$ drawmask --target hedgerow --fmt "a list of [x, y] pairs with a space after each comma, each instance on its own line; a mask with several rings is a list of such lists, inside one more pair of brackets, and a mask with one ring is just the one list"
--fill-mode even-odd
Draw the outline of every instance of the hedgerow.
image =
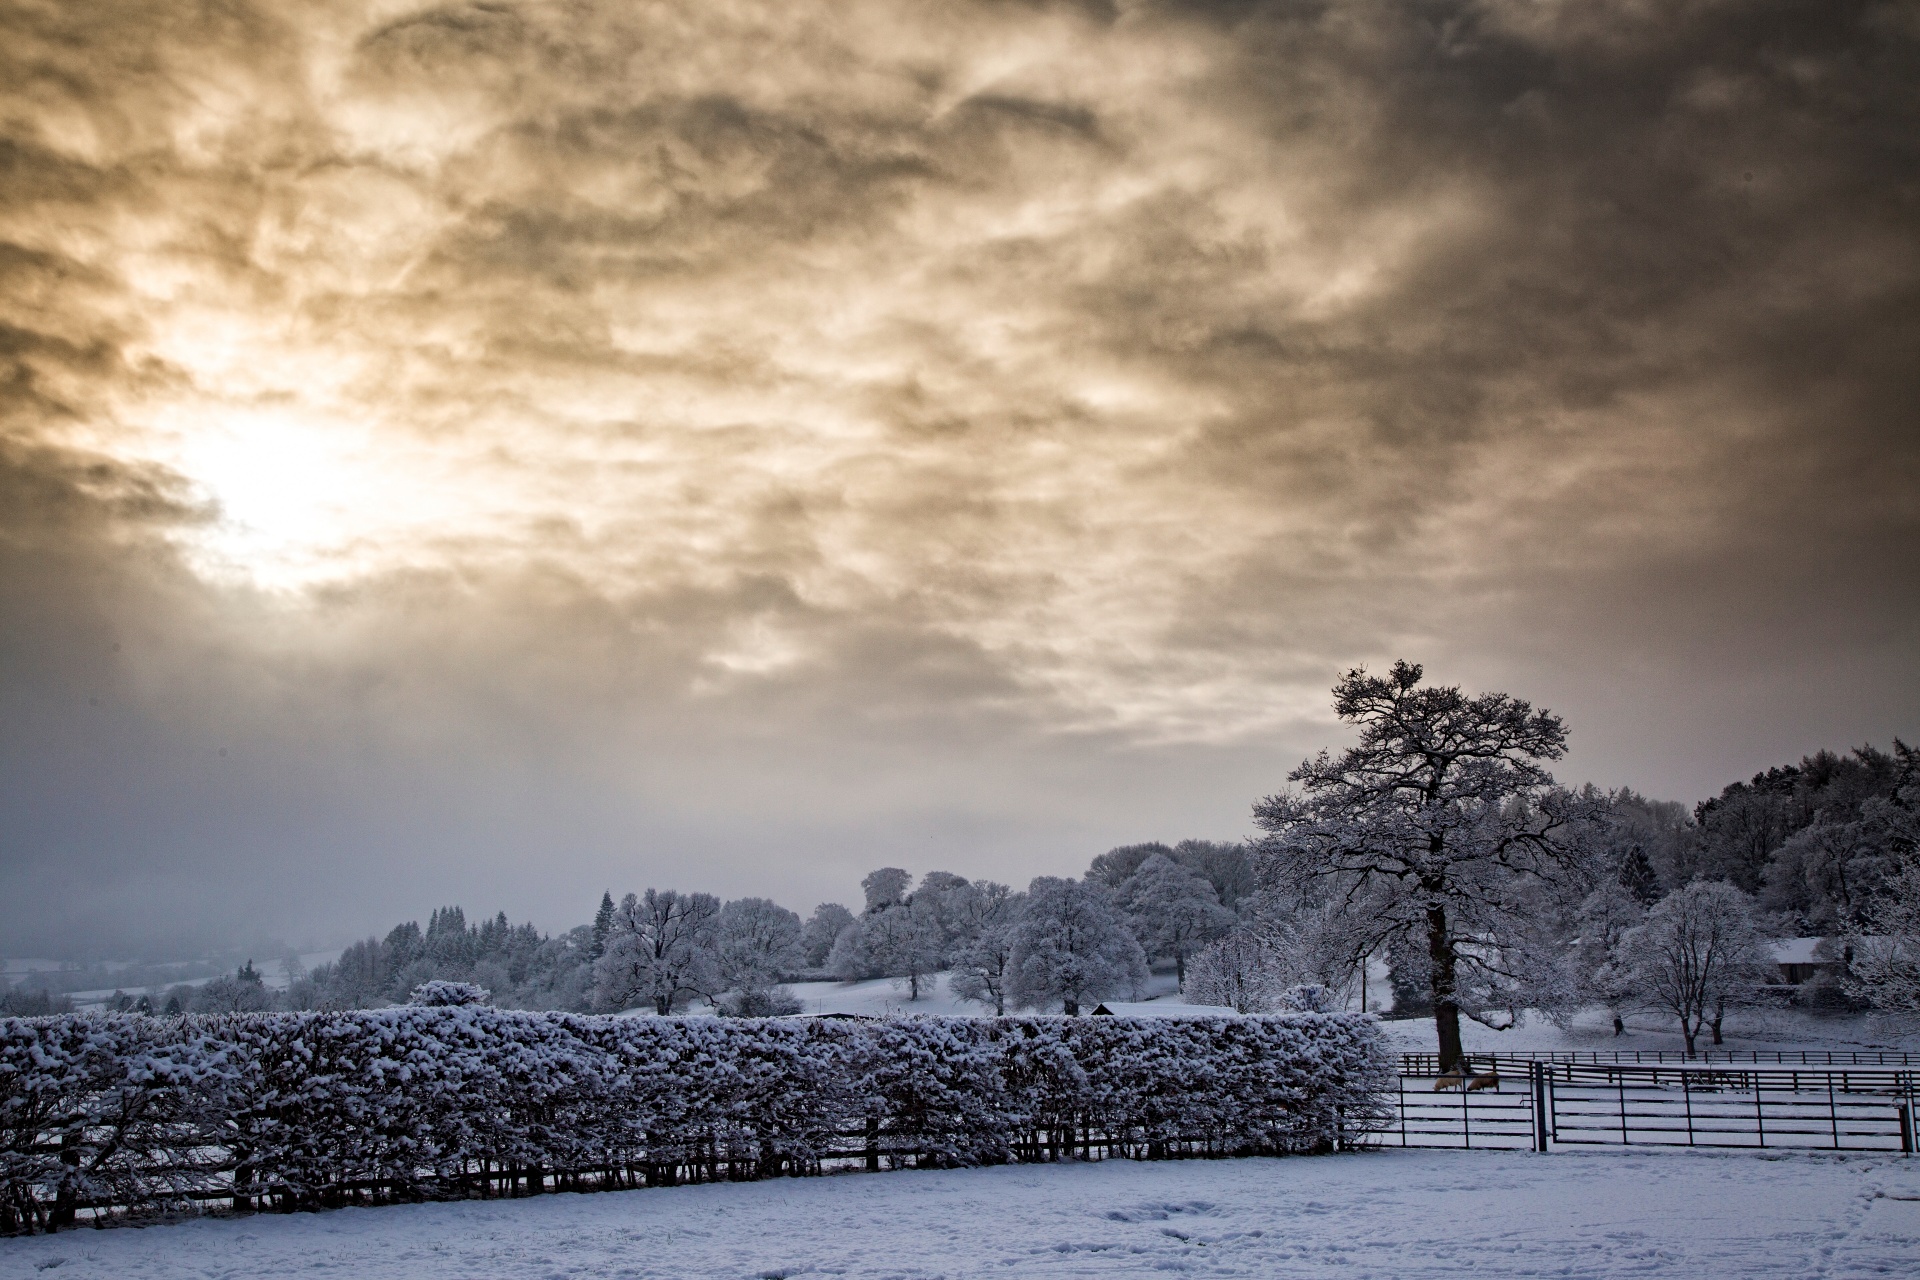
[[347, 1012], [180, 1016], [86, 1015], [0, 1019], [0, 1232], [56, 1229], [88, 1210], [154, 1211], [187, 1202], [230, 1199], [237, 1208], [316, 1208], [346, 1203], [517, 1194], [817, 1173], [832, 1167], [954, 1167], [1071, 1157], [1272, 1154], [1325, 1150], [1378, 1123], [1392, 1070], [1370, 1017], [1337, 1014], [1195, 1020], [1106, 1018], [712, 1019], [610, 1018], [456, 1005]]

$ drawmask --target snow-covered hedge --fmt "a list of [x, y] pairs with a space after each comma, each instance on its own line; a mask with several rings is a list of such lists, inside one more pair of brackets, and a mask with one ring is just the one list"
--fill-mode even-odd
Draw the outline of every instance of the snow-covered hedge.
[[1211, 1020], [1101, 1018], [723, 1019], [614, 1019], [453, 1004], [351, 1012], [147, 1017], [127, 1015], [0, 1019], [0, 1231], [56, 1228], [86, 1205], [152, 1206], [183, 1198], [233, 1197], [240, 1205], [304, 1207], [367, 1199], [504, 1194], [819, 1172], [826, 1164], [957, 1166], [1080, 1155], [1170, 1156], [1300, 1152], [1324, 1149], [1378, 1122], [1392, 1068], [1370, 1017], [1333, 1014]]

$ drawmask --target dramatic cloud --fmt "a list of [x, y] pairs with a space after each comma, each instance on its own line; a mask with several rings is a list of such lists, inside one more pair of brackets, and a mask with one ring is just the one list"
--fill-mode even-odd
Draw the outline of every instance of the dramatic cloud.
[[1249, 801], [1330, 736], [1325, 692], [1342, 666], [1410, 656], [1443, 678], [1533, 696], [1570, 716], [1579, 750], [1567, 774], [1688, 798], [1799, 751], [1914, 732], [1920, 539], [1920, 28], [1909, 5], [1555, 4], [488, 3], [13, 3], [0, 8], [0, 414], [2, 952], [85, 928], [105, 939], [363, 929], [443, 900], [571, 923], [608, 883], [772, 892], [805, 909], [883, 861], [1011, 878], [1072, 868], [1119, 839], [1241, 834]]

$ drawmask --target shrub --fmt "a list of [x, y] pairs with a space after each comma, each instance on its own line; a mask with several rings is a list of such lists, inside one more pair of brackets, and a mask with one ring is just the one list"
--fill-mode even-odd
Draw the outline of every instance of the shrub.
[[129, 1014], [0, 1019], [0, 1231], [58, 1228], [86, 1206], [152, 1209], [185, 1198], [231, 1198], [237, 1207], [313, 1207], [351, 1202], [812, 1174], [832, 1160], [884, 1167], [946, 1167], [1050, 1159], [1074, 1152], [1141, 1157], [1319, 1151], [1384, 1120], [1380, 1096], [1393, 1073], [1372, 1018], [1346, 1013], [1183, 1021], [1127, 1018], [635, 1019], [511, 1011], [466, 1002], [358, 1011], [151, 1017]]

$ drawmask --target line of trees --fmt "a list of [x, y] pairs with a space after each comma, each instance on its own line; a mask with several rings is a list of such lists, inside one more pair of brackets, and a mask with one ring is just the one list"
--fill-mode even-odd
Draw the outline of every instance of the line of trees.
[[1920, 756], [1906, 744], [1815, 755], [1732, 786], [1692, 810], [1631, 792], [1561, 788], [1549, 772], [1568, 742], [1563, 720], [1517, 697], [1424, 684], [1422, 668], [1402, 661], [1382, 676], [1351, 670], [1334, 689], [1335, 712], [1357, 731], [1356, 745], [1302, 762], [1284, 790], [1256, 804], [1257, 841], [1126, 844], [1095, 857], [1082, 878], [1037, 877], [1024, 890], [946, 872], [881, 867], [863, 879], [860, 909], [825, 902], [806, 919], [773, 901], [659, 889], [603, 899], [593, 922], [552, 938], [500, 915], [471, 925], [457, 906], [364, 941], [275, 994], [251, 968], [169, 995], [166, 1011], [231, 1012], [270, 1008], [357, 1008], [401, 1002], [424, 981], [473, 983], [503, 1007], [595, 1011], [645, 1007], [665, 1015], [701, 1002], [738, 1017], [798, 1012], [793, 980], [892, 978], [916, 1001], [943, 972], [952, 995], [997, 1014], [1022, 1009], [1080, 1012], [1099, 1001], [1139, 993], [1153, 964], [1170, 969], [1191, 1000], [1261, 1012], [1299, 1003], [1287, 994], [1304, 986], [1336, 1004], [1367, 1003], [1364, 967], [1384, 956], [1395, 1010], [1433, 1014], [1443, 1060], [1459, 1058], [1461, 1018], [1507, 1028], [1529, 1008], [1563, 1020], [1594, 1004], [1612, 1010], [1618, 1032], [1628, 1011], [1659, 1011], [1680, 1027], [1691, 1051], [1702, 1034], [1719, 1043], [1727, 1012], [1784, 998], [1768, 941], [1787, 934], [1827, 934], [1835, 964], [1794, 998], [1840, 1007], [1920, 1010]]
[[587, 1012], [646, 1007], [665, 1015], [702, 1003], [734, 1016], [768, 1016], [800, 1010], [787, 984], [802, 980], [895, 978], [912, 1001], [928, 995], [935, 974], [948, 974], [951, 994], [998, 1014], [1026, 1008], [1077, 1013], [1101, 1000], [1139, 993], [1156, 961], [1183, 975], [1188, 958], [1240, 919], [1226, 904], [1251, 901], [1252, 857], [1246, 846], [1188, 841], [1122, 847], [1100, 856], [1084, 878], [1038, 877], [1025, 890], [936, 870], [918, 880], [901, 867], [881, 867], [864, 878], [861, 910], [824, 902], [807, 919], [764, 897], [723, 901], [710, 894], [653, 888], [619, 899], [604, 893], [594, 921], [552, 938], [501, 914], [471, 925], [459, 906], [436, 909], [425, 928], [412, 921], [352, 945], [331, 963], [289, 973], [284, 991], [270, 988], [252, 963], [204, 984], [176, 986], [161, 999], [127, 999], [120, 1007], [160, 1013], [227, 1013], [290, 1009], [353, 1009], [404, 1003], [421, 984], [437, 980], [473, 984], [498, 1006]]

